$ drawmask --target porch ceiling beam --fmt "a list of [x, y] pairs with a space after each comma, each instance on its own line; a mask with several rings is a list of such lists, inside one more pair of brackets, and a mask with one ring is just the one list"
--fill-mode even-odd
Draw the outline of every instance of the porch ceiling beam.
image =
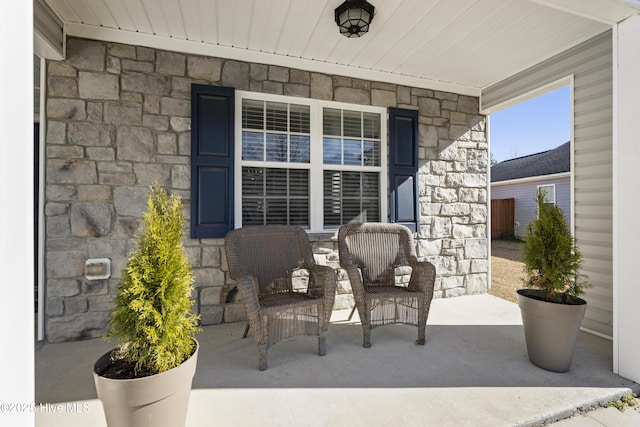
[[530, 1], [562, 11], [592, 20], [610, 25], [613, 25], [623, 21], [633, 15], [640, 13], [640, 1], [636, 0], [530, 0]]
[[268, 53], [167, 37], [77, 23], [66, 22], [65, 27], [65, 34], [69, 36], [119, 43], [137, 45], [178, 52], [273, 65], [299, 69], [314, 72], [358, 78], [412, 87], [436, 90], [471, 96], [480, 96], [481, 88], [462, 84], [387, 72], [379, 70], [360, 68], [296, 57]]

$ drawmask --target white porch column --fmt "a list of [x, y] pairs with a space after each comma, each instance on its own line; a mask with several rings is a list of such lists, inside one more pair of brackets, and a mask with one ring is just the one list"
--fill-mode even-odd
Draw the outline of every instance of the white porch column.
[[34, 404], [34, 330], [33, 273], [34, 269], [33, 226], [33, 14], [33, 1], [0, 1], [0, 236], [0, 341], [2, 345], [0, 356], [0, 426], [28, 426], [34, 424], [34, 414], [24, 411], [24, 405]]
[[614, 30], [614, 63], [613, 174], [613, 214], [614, 218], [613, 243], [614, 361], [614, 373], [640, 383], [640, 333], [638, 332], [640, 307], [640, 140], [638, 129], [638, 120], [640, 116], [640, 47], [640, 16], [636, 15], [620, 23]]

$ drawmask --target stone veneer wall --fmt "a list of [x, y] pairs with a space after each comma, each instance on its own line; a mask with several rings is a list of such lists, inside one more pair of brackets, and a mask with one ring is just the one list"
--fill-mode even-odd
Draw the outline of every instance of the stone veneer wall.
[[[164, 51], [142, 47], [70, 38], [67, 47], [67, 61], [47, 63], [46, 208], [46, 338], [53, 342], [101, 336], [106, 330], [110, 304], [132, 245], [131, 239], [141, 223], [141, 214], [145, 210], [148, 185], [155, 181], [182, 196], [188, 215], [190, 199], [190, 85], [196, 83], [228, 86], [238, 89], [386, 107], [391, 106], [419, 109], [421, 230], [418, 235], [418, 254], [437, 265], [436, 297], [444, 297], [487, 292], [488, 287], [487, 224], [487, 182], [488, 150], [484, 116], [478, 115], [478, 99], [460, 95], [252, 63]], [[184, 240], [196, 278], [194, 297], [204, 325], [245, 319], [241, 303], [221, 301], [233, 286], [227, 274], [222, 239]], [[338, 268], [335, 235], [311, 235], [318, 262]], [[86, 259], [106, 256], [112, 260], [112, 276], [109, 280], [87, 281], [83, 274]], [[353, 304], [346, 275], [342, 274], [335, 308], [348, 308]]]

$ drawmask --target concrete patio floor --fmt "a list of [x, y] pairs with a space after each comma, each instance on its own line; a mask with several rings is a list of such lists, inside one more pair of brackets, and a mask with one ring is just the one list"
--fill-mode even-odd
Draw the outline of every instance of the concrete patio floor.
[[[317, 341], [311, 337], [300, 337], [277, 344], [269, 350], [269, 368], [264, 372], [257, 371], [257, 350], [252, 337], [242, 340], [245, 323], [206, 326], [197, 338], [200, 344], [198, 366], [193, 383], [187, 426], [351, 426], [515, 426], [542, 425], [568, 417], [579, 410], [587, 410], [640, 389], [640, 385], [612, 374], [612, 342], [586, 333], [580, 334], [571, 370], [562, 374], [545, 371], [531, 364], [527, 357], [518, 305], [487, 295], [433, 300], [427, 328], [427, 344], [423, 347], [414, 344], [417, 332], [415, 327], [396, 325], [373, 329], [371, 349], [362, 348], [362, 330], [357, 320], [346, 321], [349, 311], [336, 311], [327, 335], [327, 355], [317, 356]], [[114, 345], [98, 339], [60, 344], [37, 345], [36, 355], [36, 402], [45, 404], [36, 414], [36, 426], [105, 426], [102, 404], [97, 399], [91, 371], [94, 361]]]

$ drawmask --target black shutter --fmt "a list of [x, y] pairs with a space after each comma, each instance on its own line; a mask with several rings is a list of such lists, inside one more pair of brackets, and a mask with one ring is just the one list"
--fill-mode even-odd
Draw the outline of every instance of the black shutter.
[[222, 238], [233, 228], [234, 210], [234, 88], [228, 88], [193, 84], [191, 94], [191, 238]]
[[408, 227], [412, 232], [417, 232], [419, 224], [418, 175], [418, 111], [398, 108], [389, 108], [390, 160], [391, 214], [391, 222], [400, 223]]

